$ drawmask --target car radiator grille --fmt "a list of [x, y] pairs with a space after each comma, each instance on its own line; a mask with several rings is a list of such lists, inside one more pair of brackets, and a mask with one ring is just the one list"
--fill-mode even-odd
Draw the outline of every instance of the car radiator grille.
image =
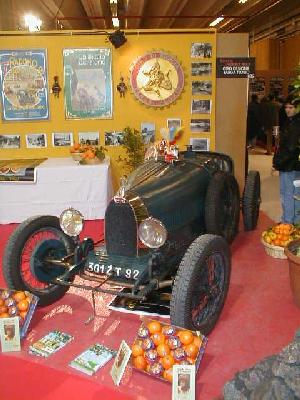
[[124, 199], [120, 202], [112, 200], [107, 208], [105, 216], [105, 237], [107, 253], [110, 255], [115, 255], [131, 257], [137, 256], [138, 252], [138, 245], [137, 228], [139, 223], [148, 217], [148, 212], [142, 200], [134, 192], [127, 192]]

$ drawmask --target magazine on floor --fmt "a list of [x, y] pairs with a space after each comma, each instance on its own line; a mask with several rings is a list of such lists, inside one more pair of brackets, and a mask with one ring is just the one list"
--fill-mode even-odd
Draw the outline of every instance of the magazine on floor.
[[116, 355], [116, 351], [113, 350], [103, 345], [99, 344], [95, 344], [80, 354], [73, 360], [71, 361], [69, 365], [74, 368], [89, 375], [93, 375], [102, 367]]
[[29, 353], [38, 356], [47, 357], [63, 348], [63, 347], [73, 339], [73, 336], [63, 332], [56, 330], [50, 332], [46, 335], [31, 345], [29, 347]]

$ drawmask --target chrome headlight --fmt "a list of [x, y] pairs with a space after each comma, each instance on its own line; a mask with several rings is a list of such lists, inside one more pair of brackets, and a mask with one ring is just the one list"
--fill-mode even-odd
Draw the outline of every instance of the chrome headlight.
[[84, 219], [81, 213], [73, 208], [69, 208], [61, 213], [59, 220], [61, 229], [69, 236], [73, 237], [78, 236], [81, 232], [83, 228], [84, 223]]
[[164, 225], [158, 220], [154, 218], [150, 217], [142, 222], [139, 226], [138, 231], [139, 238], [143, 244], [150, 248], [158, 248], [162, 246], [165, 242], [167, 238], [167, 231]]

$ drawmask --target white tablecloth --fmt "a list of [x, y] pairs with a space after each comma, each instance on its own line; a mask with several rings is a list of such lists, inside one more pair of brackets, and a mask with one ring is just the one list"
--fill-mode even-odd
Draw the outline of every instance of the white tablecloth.
[[52, 215], [59, 216], [64, 209], [71, 206], [78, 210], [84, 215], [85, 219], [91, 220], [104, 218], [105, 211], [108, 203], [112, 196], [112, 187], [109, 158], [102, 163], [95, 165], [80, 165], [71, 158], [52, 158], [48, 159], [37, 167], [36, 171], [37, 175], [36, 183], [31, 184], [13, 183], [15, 182], [4, 183], [0, 182], [0, 223], [10, 223], [21, 222], [25, 219], [37, 215]]

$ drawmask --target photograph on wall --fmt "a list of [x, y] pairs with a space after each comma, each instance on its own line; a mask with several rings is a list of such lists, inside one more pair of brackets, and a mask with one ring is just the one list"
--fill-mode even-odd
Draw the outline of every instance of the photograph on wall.
[[27, 148], [46, 148], [47, 146], [47, 135], [44, 133], [31, 133], [26, 135], [26, 144]]
[[204, 42], [201, 42], [197, 43], [192, 43], [191, 48], [191, 57], [196, 58], [211, 58], [212, 56], [212, 44], [210, 43]]
[[269, 83], [269, 92], [275, 95], [276, 96], [282, 96], [283, 94], [284, 81], [284, 77], [280, 76], [278, 76], [270, 78]]
[[151, 122], [142, 122], [141, 125], [141, 132], [143, 139], [144, 144], [154, 143], [155, 137], [155, 124]]
[[196, 62], [192, 62], [191, 69], [191, 75], [194, 76], [210, 76], [212, 73], [212, 63], [206, 63]]
[[67, 119], [107, 119], [112, 118], [112, 83], [111, 60], [111, 48], [87, 48], [83, 49], [63, 49], [64, 71], [65, 115]]
[[124, 136], [123, 132], [112, 131], [110, 132], [105, 132], [105, 146], [119, 146], [123, 144], [123, 140]]
[[73, 133], [55, 132], [53, 133], [52, 134], [52, 145], [55, 147], [73, 146]]
[[192, 81], [192, 95], [211, 95], [212, 93], [212, 81], [209, 81], [203, 80], [201, 81]]
[[264, 97], [266, 94], [265, 82], [265, 78], [261, 77], [256, 77], [252, 79], [249, 79], [249, 95], [255, 94], [260, 98]]
[[16, 149], [20, 148], [20, 135], [10, 134], [8, 135], [0, 135], [0, 148], [3, 149]]
[[1, 92], [2, 112], [3, 120], [8, 121], [45, 120], [49, 119], [48, 87], [47, 76], [47, 63], [46, 50], [42, 49], [30, 49], [26, 50], [0, 50], [0, 78]]
[[172, 128], [176, 128], [176, 129], [181, 127], [181, 119], [175, 118], [171, 118], [167, 119], [167, 125], [168, 129]]
[[99, 132], [79, 132], [78, 135], [78, 143], [82, 145], [87, 145], [98, 146], [100, 142], [99, 141], [99, 136], [100, 136]]
[[204, 100], [192, 99], [191, 106], [191, 113], [194, 114], [210, 114], [211, 112], [211, 100]]
[[190, 138], [190, 144], [192, 147], [192, 151], [209, 151], [210, 143], [210, 139], [206, 138]]
[[190, 128], [192, 132], [210, 132], [210, 119], [191, 119]]

